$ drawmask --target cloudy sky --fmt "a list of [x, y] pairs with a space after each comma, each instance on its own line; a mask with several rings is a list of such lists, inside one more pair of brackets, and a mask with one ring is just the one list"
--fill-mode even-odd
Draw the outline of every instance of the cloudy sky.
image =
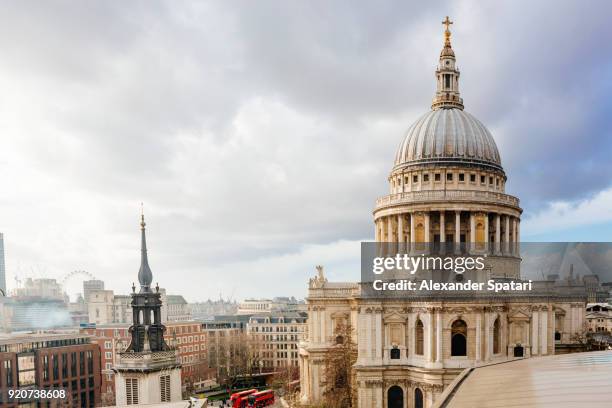
[[[525, 210], [522, 228], [523, 240], [612, 241], [612, 64], [609, 2], [510, 1], [493, 3], [461, 1], [410, 4], [405, 1], [330, 1], [286, 2], [276, 1], [155, 2], [3, 2], [0, 11], [0, 228], [5, 235], [8, 286], [15, 286], [14, 277], [60, 277], [73, 270], [87, 270], [120, 294], [128, 292], [139, 268], [139, 204], [144, 201], [153, 280], [192, 301], [215, 297], [305, 295], [306, 282], [317, 264], [324, 264], [330, 279], [359, 279], [359, 241], [373, 239], [372, 212], [374, 200], [387, 191], [386, 178], [405, 129], [428, 109], [435, 87], [433, 73], [442, 43], [442, 18], [449, 14], [454, 21], [453, 43], [462, 72], [461, 87], [466, 109], [486, 124], [496, 138], [509, 179], [507, 191], [520, 197]], [[80, 281], [67, 284], [74, 292]]]

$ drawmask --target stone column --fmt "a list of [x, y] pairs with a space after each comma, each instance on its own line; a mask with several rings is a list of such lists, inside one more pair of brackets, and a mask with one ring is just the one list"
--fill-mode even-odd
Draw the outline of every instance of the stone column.
[[491, 339], [490, 338], [490, 316], [488, 312], [485, 312], [485, 328], [484, 332], [485, 346], [485, 361], [489, 361], [491, 357], [490, 348]]
[[382, 353], [383, 349], [382, 340], [382, 309], [374, 312], [373, 317], [374, 317], [375, 331], [375, 345], [376, 349], [375, 350], [376, 364], [382, 364]]
[[500, 244], [501, 236], [501, 221], [500, 223], [501, 218], [499, 213], [497, 213], [495, 217], [495, 226], [496, 230], [495, 237], [495, 253], [499, 253], [501, 248]]
[[365, 316], [365, 320], [366, 324], [365, 323], [366, 333], [366, 356], [367, 360], [371, 365], [371, 361], [374, 357], [373, 350], [372, 327], [373, 322], [371, 313], [367, 313]]
[[394, 242], [393, 233], [393, 227], [392, 218], [393, 217], [389, 216], [387, 218], [387, 242]]
[[440, 247], [441, 251], [445, 251], [446, 250], [446, 246], [445, 244], [446, 240], [445, 229], [445, 211], [440, 211]]
[[541, 355], [547, 355], [548, 353], [548, 308], [543, 308], [540, 312], [540, 335]]
[[397, 235], [398, 237], [397, 242], [401, 244], [401, 243], [405, 242], [404, 235], [404, 226], [403, 224], [404, 218], [403, 214], [399, 214], [397, 217], [397, 225], [398, 223], [397, 232], [398, 230]]
[[478, 363], [481, 359], [481, 347], [482, 349], [481, 342], [481, 313], [479, 310], [476, 316], [476, 334], [475, 344], [476, 348], [475, 353], [475, 359]]
[[414, 213], [410, 213], [410, 241], [413, 245], [416, 241], [415, 226], [415, 217]]
[[[312, 338], [315, 344], [316, 343], [320, 343], [320, 323], [318, 323], [318, 317], [319, 313], [318, 311], [318, 307], [314, 307], [312, 311]], [[309, 319], [307, 320], [311, 320], [310, 317], [310, 312], [309, 314]]]
[[472, 252], [472, 251], [475, 247], [476, 236], [475, 219], [474, 213], [470, 210], [470, 239], [469, 245], [470, 250], [467, 252]]
[[516, 249], [517, 255], [520, 255], [520, 218], [517, 218], [516, 221]]
[[442, 325], [442, 310], [437, 308], [436, 313], [436, 356], [435, 360], [437, 364], [442, 362], [442, 346], [443, 342]]
[[532, 355], [539, 355], [539, 333], [540, 335], [539, 326], [539, 313], [537, 308], [533, 308], [532, 311], [532, 331], [531, 329], [532, 334], [531, 345]]
[[487, 253], [490, 247], [489, 242], [490, 241], [489, 236], [489, 215], [486, 211], [484, 214], [485, 218], [484, 231], [484, 248]]
[[375, 222], [375, 242], [379, 242], [380, 240], [380, 230], [379, 232], [380, 226], [380, 222], [381, 221], [377, 220]]
[[455, 211], [455, 252], [459, 253], [460, 243], [460, 235], [461, 229], [460, 231], [461, 216], [461, 212], [459, 211]]
[[507, 254], [510, 250], [510, 216], [506, 214], [505, 219], [505, 234], [504, 253], [506, 253]]
[[512, 254], [516, 254], [517, 232], [517, 226], [516, 219], [514, 216], [512, 219]]
[[325, 310], [324, 308], [320, 308], [319, 316], [320, 322], [320, 338], [321, 338], [320, 342], [322, 343], [326, 343], [326, 336], [327, 336], [325, 324], [326, 322]]
[[427, 337], [427, 343], [428, 347], [426, 351], [427, 353], [427, 362], [433, 362], [434, 360], [433, 356], [434, 350], [434, 334], [433, 329], [434, 321], [433, 310], [429, 308], [428, 312], [428, 316]]
[[425, 225], [424, 227], [425, 231], [424, 242], [427, 243], [431, 242], [430, 235], [430, 212], [425, 212]]

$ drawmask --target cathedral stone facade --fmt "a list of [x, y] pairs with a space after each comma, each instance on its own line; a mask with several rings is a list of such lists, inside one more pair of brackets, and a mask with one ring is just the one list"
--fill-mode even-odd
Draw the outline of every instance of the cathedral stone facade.
[[[363, 283], [328, 282], [320, 266], [317, 276], [310, 280], [308, 292], [308, 336], [300, 345], [301, 402], [318, 403], [324, 394], [324, 362], [326, 353], [335, 345], [337, 327], [348, 325], [352, 328], [358, 354], [354, 370], [358, 408], [395, 408], [430, 407], [448, 384], [466, 367], [511, 359], [555, 354], [555, 344], [570, 342], [574, 334], [583, 330], [585, 299], [584, 289], [560, 291], [541, 281], [530, 292], [480, 295], [467, 297], [441, 295], [425, 297], [413, 296], [385, 298], [372, 298], [363, 295]], [[494, 138], [482, 123], [465, 111], [459, 91], [459, 72], [450, 38], [448, 17], [445, 21], [444, 43], [436, 73], [437, 90], [430, 110], [412, 125], [400, 145], [389, 178], [389, 195], [377, 199], [374, 210], [375, 242], [409, 247], [431, 242], [439, 248], [451, 243], [456, 247], [467, 246], [470, 252], [487, 255], [487, 267], [480, 278], [521, 279], [519, 247], [521, 209], [519, 199], [505, 193], [506, 176]]]

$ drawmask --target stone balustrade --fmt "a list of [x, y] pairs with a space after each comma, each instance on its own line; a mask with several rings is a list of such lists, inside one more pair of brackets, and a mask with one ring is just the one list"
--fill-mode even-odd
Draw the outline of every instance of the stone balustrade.
[[506, 205], [515, 207], [519, 207], [520, 202], [518, 198], [507, 194], [492, 191], [472, 190], [428, 190], [424, 191], [417, 191], [394, 194], [381, 197], [376, 200], [376, 210], [389, 206], [422, 202], [465, 202], [476, 201], [482, 203], [488, 203]]
[[119, 353], [117, 361], [117, 367], [124, 369], [132, 369], [136, 370], [167, 366], [170, 364], [179, 364], [178, 354], [176, 350], [167, 350], [169, 351], [146, 352], [129, 352]]

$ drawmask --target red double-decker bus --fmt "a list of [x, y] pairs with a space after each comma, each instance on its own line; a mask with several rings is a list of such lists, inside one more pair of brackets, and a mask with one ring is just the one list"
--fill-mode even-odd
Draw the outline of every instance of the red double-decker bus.
[[247, 401], [248, 403], [247, 397], [252, 394], [257, 393], [257, 389], [251, 389], [239, 392], [238, 392], [231, 395], [230, 399], [231, 407], [234, 408], [243, 408], [247, 407]]
[[265, 390], [251, 394], [247, 397], [248, 399], [248, 407], [258, 408], [273, 405], [275, 401], [274, 396], [274, 390]]

